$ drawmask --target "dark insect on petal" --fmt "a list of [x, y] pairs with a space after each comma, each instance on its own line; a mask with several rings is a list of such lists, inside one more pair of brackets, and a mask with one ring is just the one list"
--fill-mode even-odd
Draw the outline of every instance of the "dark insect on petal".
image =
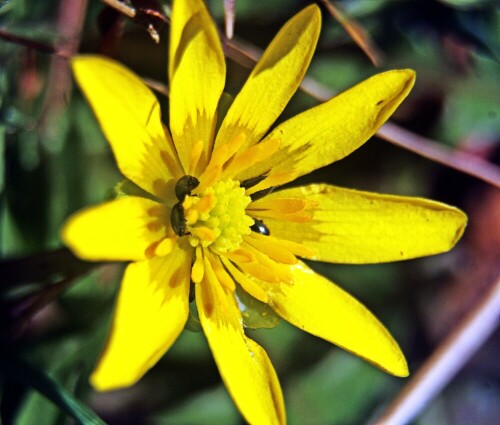
[[186, 196], [190, 195], [191, 191], [199, 185], [199, 180], [195, 177], [189, 175], [185, 175], [176, 182], [175, 188], [175, 192], [176, 196], [179, 201], [183, 201]]
[[186, 229], [186, 220], [184, 214], [184, 210], [181, 202], [176, 203], [171, 210], [170, 218], [172, 227], [175, 233], [179, 236], [183, 236], [187, 234]]
[[270, 235], [270, 231], [268, 227], [265, 225], [263, 221], [258, 219], [254, 219], [254, 223], [250, 228], [251, 230], [255, 232], [263, 235], [268, 236]]

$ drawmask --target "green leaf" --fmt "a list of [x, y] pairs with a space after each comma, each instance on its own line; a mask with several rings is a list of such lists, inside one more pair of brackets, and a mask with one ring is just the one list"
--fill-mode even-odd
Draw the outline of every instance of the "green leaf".
[[340, 350], [332, 348], [331, 354], [328, 355], [312, 368], [290, 381], [285, 388], [285, 397], [288, 401], [287, 406], [289, 422], [291, 425], [304, 423], [338, 425], [363, 423], [371, 412], [373, 407], [379, 401], [379, 395], [385, 387], [390, 386], [390, 381], [396, 379], [386, 375], [362, 360]]
[[165, 425], [169, 424], [184, 425], [198, 424], [211, 425], [217, 425], [221, 424], [228, 425], [236, 425], [241, 423], [240, 416], [237, 411], [224, 386], [220, 386], [208, 390], [187, 400], [178, 407], [169, 410], [154, 417], [154, 423], [158, 425]]
[[2, 369], [13, 379], [21, 383], [38, 391], [62, 410], [73, 417], [80, 425], [106, 425], [91, 409], [76, 398], [59, 384], [43, 372], [22, 359], [11, 355], [6, 355], [0, 360]]
[[461, 8], [465, 9], [474, 8], [478, 8], [484, 5], [491, 4], [493, 4], [492, 0], [440, 0], [441, 2], [449, 5], [456, 8]]
[[112, 199], [127, 196], [135, 196], [150, 199], [157, 202], [161, 201], [156, 197], [150, 194], [140, 187], [128, 179], [124, 179], [117, 184], [116, 184], [111, 195], [108, 199]]
[[240, 309], [242, 313], [243, 323], [245, 327], [253, 329], [266, 328], [274, 328], [279, 324], [280, 319], [271, 307], [264, 303], [259, 301], [248, 294], [238, 286], [236, 290], [236, 294]]

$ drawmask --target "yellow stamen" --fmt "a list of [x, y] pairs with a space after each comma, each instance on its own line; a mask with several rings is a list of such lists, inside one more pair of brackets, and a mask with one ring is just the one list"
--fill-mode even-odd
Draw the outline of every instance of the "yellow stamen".
[[201, 193], [211, 186], [215, 184], [220, 179], [222, 172], [222, 166], [215, 166], [206, 169], [204, 173], [200, 177], [200, 183], [193, 192], [197, 194]]
[[252, 235], [252, 239], [259, 239], [265, 242], [270, 240], [270, 237], [274, 241], [278, 243], [285, 249], [296, 256], [309, 259], [315, 259], [317, 251], [304, 245], [296, 242], [280, 239], [273, 238], [272, 236], [267, 236], [259, 234], [254, 232]]
[[271, 210], [259, 211], [253, 211], [249, 210], [248, 213], [251, 216], [259, 219], [266, 218], [270, 218], [282, 221], [287, 221], [292, 222], [303, 223], [311, 221], [313, 217], [313, 211], [300, 211], [296, 213], [289, 213], [278, 211]]
[[241, 248], [240, 248], [232, 252], [229, 252], [225, 254], [230, 260], [236, 263], [248, 263], [256, 261], [255, 256], [249, 251], [245, 249]]
[[191, 225], [197, 222], [199, 217], [199, 211], [195, 209], [191, 208], [187, 210], [185, 210], [184, 216], [186, 220], [186, 224], [189, 225]]
[[278, 173], [269, 175], [263, 180], [254, 186], [246, 190], [246, 195], [251, 195], [262, 190], [267, 189], [271, 187], [280, 186], [291, 181], [295, 179], [297, 175], [297, 173], [293, 171]]
[[[287, 266], [278, 263], [269, 258], [268, 256], [260, 252], [248, 244], [243, 243], [244, 248], [252, 252], [253, 256], [255, 257], [255, 261], [251, 262], [235, 262], [240, 269], [249, 274], [261, 280], [272, 283], [278, 283], [293, 284], [293, 279], [292, 274]], [[229, 255], [228, 258], [232, 258]]]
[[290, 270], [290, 267], [286, 265], [278, 263], [270, 258], [264, 253], [263, 253], [246, 243], [243, 243], [242, 246], [250, 250], [254, 255], [256, 257], [257, 263], [261, 268], [265, 267], [272, 271], [276, 275], [279, 282], [289, 284], [293, 284], [293, 277]]
[[234, 280], [231, 277], [225, 270], [220, 261], [218, 257], [216, 259], [213, 255], [207, 254], [208, 258], [214, 272], [214, 273], [221, 284], [227, 289], [234, 292], [236, 288]]
[[200, 213], [201, 217], [202, 216], [209, 213], [214, 207], [217, 201], [216, 197], [212, 192], [201, 197], [200, 200], [197, 205], [197, 208]]
[[268, 199], [264, 198], [253, 202], [248, 208], [248, 210], [259, 211], [266, 210], [270, 210], [277, 211], [285, 213], [296, 213], [302, 211], [306, 209], [311, 209], [317, 206], [317, 202], [294, 198], [286, 198]]
[[210, 161], [209, 167], [218, 166], [222, 167], [231, 157], [233, 157], [240, 148], [246, 139], [244, 132], [240, 132], [228, 142], [215, 148]]
[[242, 240], [243, 236], [251, 232], [250, 227], [254, 222], [246, 213], [246, 208], [252, 200], [245, 193], [244, 188], [240, 187], [238, 182], [231, 180], [223, 180], [208, 188], [198, 195], [189, 195], [185, 197], [182, 206], [186, 223], [186, 232], [189, 236], [189, 243], [194, 247], [200, 245], [204, 247], [211, 246], [212, 250], [224, 253], [236, 250]]
[[266, 292], [256, 283], [243, 273], [231, 263], [227, 257], [221, 256], [221, 260], [229, 272], [233, 277], [249, 295], [262, 302], [268, 303], [269, 298]]
[[278, 240], [269, 236], [264, 236], [265, 239], [257, 238], [254, 237], [254, 233], [250, 234], [252, 235], [245, 236], [244, 240], [249, 244], [261, 252], [267, 255], [271, 259], [280, 263], [292, 265], [297, 263], [297, 258]]
[[224, 171], [223, 176], [227, 178], [235, 176], [257, 163], [266, 159], [279, 149], [280, 143], [280, 139], [269, 139], [251, 147], [241, 154], [235, 156]]
[[195, 193], [201, 193], [207, 188], [213, 185], [216, 181], [220, 179], [223, 167], [226, 162], [235, 155], [246, 139], [244, 132], [240, 132], [227, 143], [216, 147], [213, 152], [209, 163], [205, 171], [201, 175], [199, 179], [201, 183], [197, 188]]
[[191, 229], [191, 233], [195, 236], [200, 240], [206, 243], [206, 247], [207, 246], [213, 242], [217, 237], [217, 236], [213, 229], [208, 228], [208, 227], [201, 226], [199, 227], [195, 227]]
[[202, 281], [204, 274], [203, 251], [202, 249], [199, 245], [196, 249], [196, 256], [195, 261], [192, 267], [191, 274], [191, 280], [195, 283], [199, 283]]
[[254, 201], [247, 209], [248, 214], [256, 218], [270, 218], [293, 222], [308, 222], [312, 220], [314, 210], [317, 206], [317, 202], [299, 199], [288, 199], [284, 198], [272, 199], [265, 199]]

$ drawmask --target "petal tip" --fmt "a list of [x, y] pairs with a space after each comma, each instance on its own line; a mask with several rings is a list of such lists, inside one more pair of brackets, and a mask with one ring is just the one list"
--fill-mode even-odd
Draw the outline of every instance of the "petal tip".
[[127, 380], [125, 381], [118, 381], [111, 379], [98, 368], [90, 375], [89, 381], [93, 389], [98, 392], [106, 392], [116, 390], [130, 386], [132, 386], [136, 381]]
[[403, 69], [402, 71], [406, 78], [405, 90], [406, 89], [408, 93], [414, 85], [416, 80], [416, 71], [415, 71], [411, 69]]
[[59, 233], [59, 237], [64, 246], [65, 246], [74, 252], [74, 239], [73, 235], [74, 221], [74, 215], [72, 215], [65, 221], [61, 228]]
[[321, 21], [321, 11], [318, 5], [313, 3], [313, 4], [310, 5], [303, 9], [303, 13], [307, 13], [311, 15], [311, 19], [317, 20]]
[[391, 374], [397, 377], [404, 378], [409, 376], [410, 374], [408, 366], [405, 358], [401, 353], [401, 357], [398, 362], [397, 366], [393, 369], [389, 371]]
[[466, 214], [462, 211], [458, 209], [456, 209], [457, 222], [456, 231], [453, 239], [451, 243], [450, 249], [454, 247], [456, 245], [463, 235], [467, 226], [468, 220], [468, 218]]
[[[386, 355], [382, 362], [372, 362], [375, 366], [387, 373], [394, 376], [402, 378], [408, 377], [410, 373], [406, 359], [403, 353], [397, 344], [393, 339], [392, 343], [397, 345], [391, 349], [391, 353]], [[365, 359], [367, 360], [371, 362], [370, 359]]]

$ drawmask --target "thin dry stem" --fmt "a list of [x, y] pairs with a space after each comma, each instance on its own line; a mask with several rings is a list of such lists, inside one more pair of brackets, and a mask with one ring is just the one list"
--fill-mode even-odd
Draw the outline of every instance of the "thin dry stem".
[[430, 357], [418, 371], [393, 401], [384, 414], [373, 425], [402, 425], [407, 424], [415, 418], [430, 401], [438, 395], [441, 391], [453, 378], [484, 343], [497, 327], [500, 314], [500, 276], [491, 289], [487, 292], [482, 300], [468, 315]]
[[[500, 187], [500, 168], [493, 164], [477, 156], [463, 152], [454, 150], [430, 139], [422, 137], [389, 121], [377, 132], [377, 136], [393, 144], [411, 151], [430, 160], [444, 165], [484, 181], [496, 187]], [[225, 40], [227, 55], [236, 62], [243, 66], [250, 68], [262, 56], [262, 51], [249, 43], [236, 39], [231, 40]], [[329, 100], [336, 93], [329, 88], [309, 77], [305, 77], [300, 87], [304, 92], [319, 101], [323, 102]]]
[[137, 12], [135, 8], [129, 5], [118, 0], [101, 0], [109, 6], [115, 9], [124, 15], [133, 18], [135, 17]]
[[80, 37], [86, 13], [87, 4], [87, 0], [61, 0], [58, 13], [57, 24], [57, 29], [59, 40], [55, 46], [55, 50], [60, 53], [60, 56], [53, 56], [51, 60], [46, 93], [43, 110], [39, 125], [43, 133], [50, 136], [50, 132], [58, 126], [53, 126], [53, 124], [67, 104], [71, 87], [71, 75], [68, 61], [66, 58], [70, 57], [77, 53], [80, 41]]
[[371, 38], [367, 31], [358, 23], [346, 15], [337, 3], [331, 0], [321, 0], [331, 15], [338, 21], [353, 40], [364, 52], [375, 66], [380, 66], [383, 61], [383, 55], [381, 51]]
[[381, 138], [396, 145], [404, 148], [426, 158], [480, 179], [496, 187], [500, 187], [500, 168], [478, 156], [461, 151], [451, 149], [439, 143], [411, 132], [391, 122], [387, 122], [378, 130], [377, 135]]
[[234, 30], [235, 16], [235, 12], [236, 0], [224, 0], [224, 4], [225, 26], [225, 34], [228, 39], [233, 39]]
[[39, 42], [35, 40], [14, 34], [11, 33], [3, 29], [0, 29], [0, 38], [5, 41], [24, 46], [30, 49], [33, 49], [42, 53], [52, 54], [56, 55], [60, 55], [60, 53], [56, 51], [55, 47], [51, 45]]

